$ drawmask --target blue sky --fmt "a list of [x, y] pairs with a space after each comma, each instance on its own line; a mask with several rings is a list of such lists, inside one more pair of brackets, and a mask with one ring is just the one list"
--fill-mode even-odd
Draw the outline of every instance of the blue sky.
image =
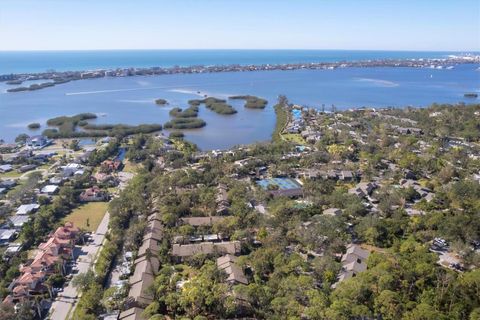
[[437, 50], [469, 51], [480, 50], [480, 1], [474, 0], [267, 0], [57, 0], [0, 0], [0, 50], [73, 50], [106, 49], [286, 49]]

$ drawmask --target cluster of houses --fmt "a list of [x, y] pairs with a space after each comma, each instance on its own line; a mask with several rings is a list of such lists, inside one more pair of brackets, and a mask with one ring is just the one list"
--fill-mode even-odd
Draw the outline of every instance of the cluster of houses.
[[138, 251], [137, 257], [133, 264], [134, 270], [133, 274], [129, 279], [129, 286], [130, 288], [126, 305], [126, 310], [120, 313], [118, 320], [133, 320], [144, 319], [141, 315], [144, 310], [153, 300], [153, 295], [147, 290], [153, 283], [160, 268], [160, 262], [157, 256], [160, 250], [160, 245], [163, 238], [163, 228], [158, 211], [154, 210], [147, 218], [147, 225], [141, 245]]
[[46, 282], [49, 277], [55, 274], [65, 275], [67, 262], [72, 261], [74, 257], [74, 247], [80, 235], [79, 229], [74, 227], [72, 223], [65, 223], [65, 225], [58, 228], [50, 235], [47, 241], [39, 245], [35, 256], [20, 267], [20, 276], [12, 281], [9, 287], [11, 293], [5, 298], [4, 303], [16, 304], [20, 302], [31, 301], [33, 297], [48, 293], [52, 296], [52, 288]]

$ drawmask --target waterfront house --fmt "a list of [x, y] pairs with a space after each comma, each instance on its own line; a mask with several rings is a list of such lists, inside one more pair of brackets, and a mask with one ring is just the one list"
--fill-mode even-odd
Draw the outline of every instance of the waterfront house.
[[33, 136], [27, 139], [26, 144], [27, 146], [32, 148], [35, 149], [39, 149], [43, 148], [47, 146], [51, 143], [51, 140], [48, 140], [45, 136], [37, 135], [38, 136]]

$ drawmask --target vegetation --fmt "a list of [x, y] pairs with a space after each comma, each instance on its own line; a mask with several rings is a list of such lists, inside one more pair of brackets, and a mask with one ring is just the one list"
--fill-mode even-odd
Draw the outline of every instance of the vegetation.
[[189, 103], [192, 106], [198, 106], [201, 104], [205, 104], [206, 107], [211, 110], [219, 114], [221, 114], [228, 115], [237, 113], [237, 111], [231, 106], [226, 103], [226, 100], [216, 98], [212, 97], [210, 97], [200, 100], [190, 100]]
[[160, 99], [156, 99], [155, 102], [157, 105], [163, 105], [161, 106], [168, 104], [167, 100], [159, 98]]
[[274, 142], [278, 142], [282, 140], [281, 136], [284, 129], [287, 123], [288, 119], [288, 109], [287, 111], [288, 102], [286, 98], [280, 98], [278, 104], [274, 106], [274, 108], [276, 116], [276, 123], [275, 128], [272, 134], [272, 141]]
[[201, 119], [195, 118], [176, 118], [178, 119], [173, 119], [168, 122], [164, 125], [165, 129], [190, 129], [201, 128], [205, 126], [206, 122]]
[[174, 131], [170, 133], [169, 136], [170, 139], [183, 139], [184, 137], [184, 133], [182, 132], [176, 131]]
[[249, 95], [246, 95], [242, 96], [232, 96], [228, 99], [245, 100], [245, 108], [258, 109], [264, 109], [268, 103], [268, 101], [264, 99]]
[[39, 129], [41, 127], [40, 123], [30, 123], [28, 126], [28, 128], [32, 130], [37, 129]]
[[[50, 126], [56, 127], [59, 129], [47, 129], [43, 131], [43, 134], [49, 138], [68, 138], [91, 137], [119, 136], [121, 137], [133, 134], [144, 133], [150, 133], [162, 130], [162, 126], [159, 124], [142, 124], [137, 126], [133, 126], [121, 124], [112, 125], [110, 124], [90, 124], [86, 121], [98, 117], [94, 114], [90, 113], [84, 113], [72, 117], [64, 116], [50, 119], [46, 122]], [[77, 126], [81, 126], [84, 131], [77, 131]]]
[[27, 87], [19, 87], [8, 89], [7, 88], [7, 92], [14, 92], [29, 91], [33, 91], [55, 86], [56, 82], [44, 82], [46, 83], [34, 84], [33, 84]]
[[198, 116], [199, 108], [198, 106], [190, 106], [190, 107], [184, 110], [178, 107], [174, 108], [169, 112], [170, 116], [181, 118], [193, 118]]

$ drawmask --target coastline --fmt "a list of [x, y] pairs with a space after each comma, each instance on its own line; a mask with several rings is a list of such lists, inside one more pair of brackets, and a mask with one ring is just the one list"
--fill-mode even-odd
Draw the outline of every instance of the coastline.
[[35, 83], [29, 86], [19, 86], [6, 89], [9, 93], [38, 90], [78, 80], [91, 79], [109, 77], [122, 77], [156, 75], [181, 74], [217, 73], [226, 72], [244, 72], [267, 71], [286, 71], [306, 69], [313, 70], [332, 70], [340, 68], [376, 68], [380, 67], [413, 68], [451, 69], [460, 64], [475, 64], [480, 63], [480, 56], [474, 55], [459, 55], [446, 58], [412, 59], [385, 59], [353, 61], [321, 62], [297, 63], [278, 64], [242, 65], [237, 64], [205, 66], [203, 65], [183, 67], [118, 68], [114, 69], [85, 70], [81, 71], [68, 71], [33, 73], [5, 74], [0, 76], [0, 82], [4, 82], [16, 85], [23, 83], [23, 81], [37, 81], [42, 80], [47, 82], [39, 83]]

